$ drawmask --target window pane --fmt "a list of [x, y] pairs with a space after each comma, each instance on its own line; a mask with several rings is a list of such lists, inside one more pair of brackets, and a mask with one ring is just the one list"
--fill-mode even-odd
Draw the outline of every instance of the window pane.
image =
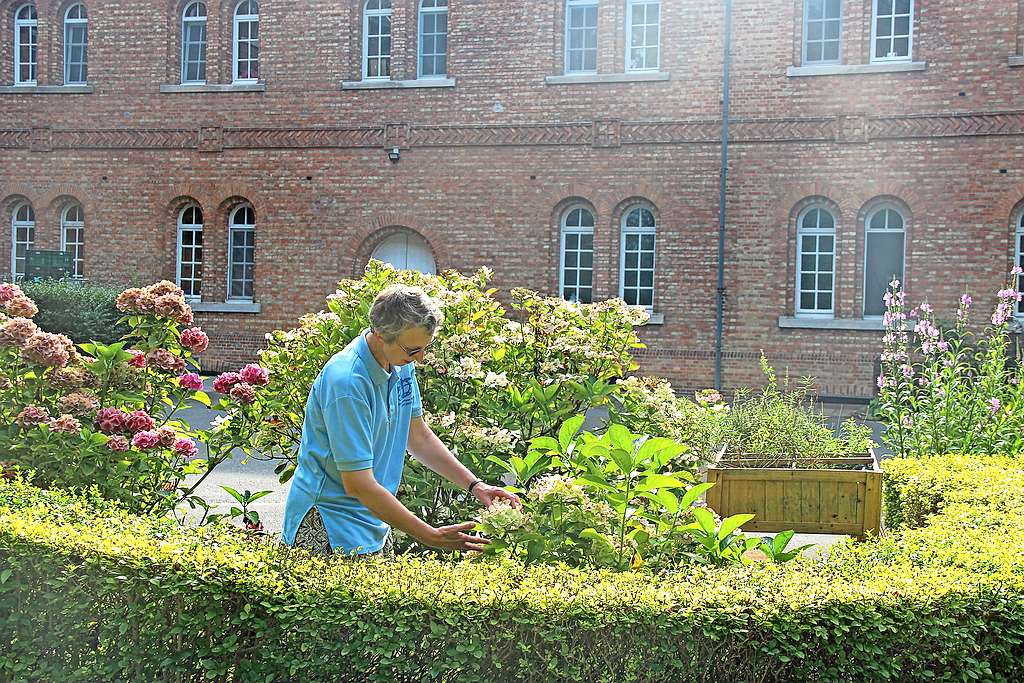
[[645, 250], [653, 250], [655, 245], [655, 236], [652, 234], [645, 234], [641, 236], [641, 248]]
[[868, 232], [866, 238], [866, 269], [864, 303], [864, 315], [882, 315], [885, 309], [882, 298], [892, 278], [903, 279], [903, 264], [904, 236], [901, 232], [887, 233], [874, 233]]

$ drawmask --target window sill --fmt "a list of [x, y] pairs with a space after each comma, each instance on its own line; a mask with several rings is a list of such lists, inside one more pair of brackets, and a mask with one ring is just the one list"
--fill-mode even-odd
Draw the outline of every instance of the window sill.
[[670, 80], [671, 76], [670, 72], [656, 71], [649, 72], [631, 72], [604, 74], [579, 74], [551, 75], [545, 77], [545, 85], [596, 84], [665, 81]]
[[837, 319], [826, 317], [803, 316], [799, 317], [791, 317], [779, 316], [778, 321], [779, 328], [802, 329], [846, 330], [855, 331], [869, 331], [876, 332], [885, 330], [882, 318], [854, 319]]
[[15, 85], [11, 86], [0, 86], [0, 93], [7, 94], [90, 94], [94, 93], [94, 87], [90, 85]]
[[160, 93], [195, 93], [218, 92], [262, 92], [266, 91], [266, 83], [239, 83], [237, 84], [161, 84], [159, 89]]
[[787, 77], [826, 76], [831, 75], [850, 75], [916, 71], [924, 71], [927, 67], [927, 62], [895, 62], [845, 65], [847, 64], [839, 64], [803, 66], [788, 66], [786, 73]]
[[207, 313], [244, 313], [257, 314], [261, 312], [261, 304], [257, 302], [196, 302], [191, 304], [191, 308], [196, 312]]
[[342, 81], [340, 86], [341, 90], [359, 90], [392, 89], [435, 88], [453, 88], [457, 85], [455, 78], [423, 78], [421, 79], [399, 80], [374, 79], [355, 81]]
[[1008, 59], [1008, 66], [1013, 67], [1020, 67], [1024, 66], [1024, 55], [1018, 54], [1010, 55]]

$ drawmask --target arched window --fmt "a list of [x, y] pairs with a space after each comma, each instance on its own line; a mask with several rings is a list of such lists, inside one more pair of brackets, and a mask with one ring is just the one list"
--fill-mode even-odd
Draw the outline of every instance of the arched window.
[[254, 293], [255, 239], [255, 214], [251, 206], [244, 205], [237, 208], [231, 213], [229, 224], [228, 296], [230, 300], [252, 301]]
[[825, 315], [832, 315], [834, 311], [835, 235], [835, 218], [828, 209], [816, 206], [805, 210], [798, 216], [797, 231], [797, 285], [796, 314]]
[[564, 213], [561, 220], [560, 294], [565, 300], [591, 304], [593, 300], [593, 249], [594, 215], [590, 210], [584, 207], [573, 207]]
[[914, 5], [913, 0], [874, 0], [872, 16], [872, 45], [871, 62], [898, 61], [906, 61], [911, 59], [913, 38], [913, 23]]
[[418, 78], [444, 77], [447, 75], [448, 8], [448, 0], [421, 0], [420, 4], [419, 25], [419, 59]]
[[259, 78], [259, 8], [256, 0], [244, 0], [236, 6], [234, 14], [233, 49], [233, 82], [256, 82]]
[[183, 291], [186, 298], [190, 300], [199, 300], [201, 296], [203, 252], [203, 212], [198, 206], [193, 204], [184, 208], [179, 212], [177, 224], [177, 255], [176, 282]]
[[12, 214], [12, 230], [11, 273], [14, 278], [22, 277], [25, 273], [26, 250], [33, 248], [35, 228], [35, 217], [32, 205], [26, 201], [15, 205]]
[[628, 211], [622, 218], [620, 264], [620, 295], [628, 305], [642, 306], [652, 312], [654, 295], [655, 255], [656, 221], [653, 213], [649, 208], [637, 207]]
[[660, 59], [660, 2], [656, 0], [628, 0], [627, 9], [627, 37], [628, 41], [626, 71], [637, 71], [658, 70]]
[[596, 73], [597, 69], [598, 4], [597, 0], [566, 0], [565, 29], [565, 73]]
[[840, 62], [842, 21], [842, 0], [805, 0], [802, 44], [803, 64], [827, 64]]
[[35, 85], [37, 78], [38, 44], [38, 29], [37, 14], [35, 6], [31, 4], [26, 4], [19, 7], [15, 13], [14, 71], [16, 85]]
[[367, 80], [372, 79], [389, 79], [391, 62], [391, 32], [392, 4], [391, 0], [367, 0], [364, 10], [363, 35], [363, 78]]
[[64, 81], [66, 85], [77, 84], [83, 84], [87, 83], [88, 59], [88, 22], [86, 9], [83, 4], [77, 4], [70, 7], [65, 14], [64, 27]]
[[427, 241], [417, 234], [408, 231], [404, 231], [386, 239], [374, 249], [372, 258], [389, 263], [397, 269], [415, 270], [427, 274], [436, 274], [436, 265], [432, 251]]
[[66, 252], [70, 252], [72, 257], [72, 278], [82, 278], [84, 274], [83, 264], [84, 256], [84, 213], [80, 204], [74, 204], [64, 209], [61, 215], [61, 249]]
[[203, 2], [193, 2], [185, 8], [182, 18], [182, 41], [181, 82], [185, 84], [204, 84], [206, 80], [207, 48], [207, 26], [208, 18], [206, 6]]
[[882, 316], [886, 310], [883, 298], [891, 280], [904, 280], [905, 232], [904, 217], [897, 208], [888, 205], [872, 210], [866, 218], [865, 227], [865, 271], [864, 294], [864, 316]]

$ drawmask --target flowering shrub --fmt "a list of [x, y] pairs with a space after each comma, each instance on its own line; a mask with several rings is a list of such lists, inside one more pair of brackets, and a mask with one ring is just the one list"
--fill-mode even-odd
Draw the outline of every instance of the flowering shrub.
[[[129, 333], [124, 340], [113, 344], [87, 343], [76, 346], [65, 335], [43, 332], [32, 320], [38, 309], [16, 284], [0, 283], [0, 306], [5, 313], [0, 318], [0, 419], [6, 427], [0, 434], [0, 450], [11, 463], [35, 471], [35, 484], [46, 486], [84, 487], [95, 484], [102, 495], [125, 502], [131, 509], [142, 512], [167, 512], [182, 501], [206, 505], [192, 494], [198, 484], [184, 485], [187, 476], [208, 473], [230, 453], [231, 444], [208, 432], [193, 429], [173, 413], [191, 399], [210, 405], [197, 373], [197, 355], [208, 347], [208, 339], [199, 327], [190, 327], [194, 318], [178, 286], [164, 280], [143, 289], [127, 289], [116, 299]], [[200, 459], [200, 444], [208, 457]]]
[[[940, 329], [933, 306], [927, 302], [909, 310], [899, 280], [892, 281], [884, 297], [886, 305], [881, 372], [877, 380], [879, 391], [879, 415], [889, 425], [884, 438], [895, 454], [901, 456], [955, 453], [996, 453], [1015, 456], [1024, 451], [1024, 366], [1011, 367], [1007, 362], [1008, 333], [1014, 307], [1023, 295], [1009, 284], [997, 293], [995, 308], [982, 329], [977, 331], [970, 326], [973, 298], [965, 293], [959, 300], [952, 329]], [[1021, 274], [1021, 268], [1015, 267], [1011, 273], [1011, 283]]]
[[[362, 279], [342, 281], [322, 312], [304, 316], [296, 329], [269, 334], [259, 364], [267, 373], [226, 373], [218, 378], [213, 388], [228, 396], [223, 404], [228, 411], [216, 428], [250, 453], [278, 460], [282, 482], [291, 477], [307, 397], [312, 383], [327, 361], [368, 326], [368, 310], [377, 292], [396, 282], [420, 287], [443, 304], [446, 319], [417, 374], [429, 424], [465, 463], [483, 478], [494, 481], [503, 471], [492, 459], [526, 455], [531, 438], [554, 434], [564, 420], [604, 401], [615, 390], [612, 382], [637, 367], [630, 352], [641, 345], [632, 327], [646, 320], [646, 313], [615, 300], [585, 306], [544, 297], [525, 289], [513, 290], [511, 299], [512, 320], [487, 286], [491, 274], [486, 268], [469, 277], [453, 271], [431, 277], [371, 260]], [[449, 521], [473, 510], [474, 504], [414, 460], [407, 469], [400, 494], [409, 507], [430, 523]]]

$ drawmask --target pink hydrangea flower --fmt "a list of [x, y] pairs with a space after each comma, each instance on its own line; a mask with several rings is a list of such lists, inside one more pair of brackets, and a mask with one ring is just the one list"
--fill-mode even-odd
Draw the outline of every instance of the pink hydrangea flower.
[[81, 424], [76, 418], [69, 414], [65, 414], [49, 422], [49, 428], [51, 432], [74, 434], [79, 434], [81, 431]]
[[52, 418], [44, 408], [33, 405], [29, 405], [19, 412], [15, 419], [15, 423], [22, 428], [27, 428], [47, 422]]
[[4, 322], [0, 327], [0, 346], [21, 348], [32, 336], [39, 332], [38, 326], [31, 319], [20, 317], [15, 317]]
[[130, 443], [127, 438], [121, 435], [113, 435], [108, 440], [106, 444], [108, 449], [114, 452], [123, 452], [128, 451], [130, 447]]
[[173, 282], [166, 280], [161, 280], [146, 287], [144, 291], [155, 298], [167, 295], [172, 295], [184, 298], [184, 293], [182, 289]]
[[269, 376], [269, 371], [257, 364], [248, 364], [240, 370], [239, 375], [241, 381], [252, 385], [263, 386], [268, 384]]
[[203, 389], [203, 382], [200, 376], [194, 372], [181, 375], [178, 379], [179, 385], [183, 388], [195, 391], [199, 391]]
[[38, 312], [38, 308], [32, 300], [22, 294], [6, 302], [5, 307], [8, 314], [15, 317], [33, 318]]
[[120, 311], [127, 313], [144, 313], [152, 311], [154, 299], [153, 295], [138, 288], [130, 288], [125, 290], [117, 297], [116, 306]]
[[133, 367], [140, 368], [146, 368], [146, 356], [141, 350], [130, 349], [126, 351], [132, 355], [132, 359], [128, 361], [128, 364]]
[[206, 333], [199, 327], [185, 329], [181, 334], [181, 344], [195, 354], [200, 354], [207, 350], [209, 343], [209, 339]]
[[38, 332], [27, 340], [21, 350], [21, 354], [24, 359], [37, 364], [48, 367], [62, 367], [66, 365], [71, 357], [66, 344], [62, 335], [58, 335], [42, 332]]
[[234, 385], [241, 381], [240, 375], [238, 373], [230, 372], [220, 374], [213, 382], [213, 389], [219, 393], [228, 393]]
[[146, 355], [146, 360], [147, 364], [153, 367], [178, 374], [183, 373], [186, 368], [184, 359], [176, 356], [168, 350], [163, 348], [157, 348], [149, 351]]
[[157, 315], [166, 318], [177, 320], [183, 317], [187, 311], [191, 310], [185, 302], [182, 296], [171, 293], [156, 297], [154, 304], [154, 309]]
[[179, 438], [173, 444], [173, 448], [176, 454], [185, 458], [190, 458], [196, 456], [198, 453], [198, 448], [194, 442], [190, 439], [184, 438]]
[[160, 435], [155, 431], [140, 431], [134, 435], [131, 442], [133, 446], [142, 450], [146, 450], [154, 448], [160, 445]]
[[11, 283], [4, 282], [0, 284], [0, 304], [4, 304], [18, 296], [23, 295], [23, 292], [18, 285]]
[[94, 422], [97, 428], [102, 432], [106, 434], [112, 434], [123, 431], [126, 427], [126, 422], [127, 416], [120, 408], [108, 407], [98, 411]]
[[252, 385], [243, 382], [235, 385], [231, 388], [230, 393], [232, 397], [245, 404], [252, 404], [256, 398], [256, 391]]
[[125, 419], [125, 427], [133, 433], [136, 433], [149, 430], [153, 430], [155, 426], [155, 421], [149, 414], [142, 410], [136, 410], [129, 414]]
[[159, 444], [161, 447], [170, 448], [178, 437], [174, 430], [169, 427], [163, 426], [156, 430], [156, 432], [159, 438]]
[[59, 399], [58, 404], [61, 410], [67, 413], [78, 416], [85, 415], [97, 410], [99, 407], [99, 401], [97, 397], [89, 393], [78, 391], [66, 395]]

